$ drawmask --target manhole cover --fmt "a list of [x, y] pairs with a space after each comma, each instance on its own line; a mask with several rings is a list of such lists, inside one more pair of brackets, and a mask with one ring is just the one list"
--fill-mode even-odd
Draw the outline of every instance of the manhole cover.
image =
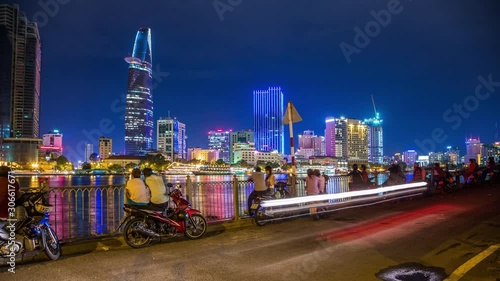
[[444, 280], [447, 276], [443, 268], [433, 267], [429, 267], [416, 263], [405, 263], [398, 265], [394, 266], [384, 269], [380, 270], [375, 276], [380, 279], [386, 281], [440, 281]]

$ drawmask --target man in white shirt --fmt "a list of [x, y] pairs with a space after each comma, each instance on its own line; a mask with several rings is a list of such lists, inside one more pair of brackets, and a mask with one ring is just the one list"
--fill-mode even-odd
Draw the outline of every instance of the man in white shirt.
[[254, 189], [249, 196], [247, 201], [248, 209], [245, 213], [249, 213], [251, 208], [252, 202], [256, 197], [260, 195], [260, 196], [264, 195], [268, 192], [268, 188], [266, 184], [265, 178], [265, 174], [261, 172], [261, 168], [259, 167], [255, 167], [255, 172], [253, 172], [251, 176], [248, 180], [254, 182]]
[[141, 180], [141, 173], [140, 169], [135, 168], [132, 172], [132, 179], [128, 180], [125, 188], [128, 201], [129, 204], [134, 205], [144, 206], [149, 204], [150, 200], [150, 191], [146, 186], [143, 180]]
[[143, 171], [145, 178], [145, 183], [149, 188], [151, 192], [151, 205], [156, 207], [167, 208], [168, 206], [168, 199], [166, 193], [166, 188], [162, 177], [157, 175], [153, 174], [151, 168], [144, 168]]

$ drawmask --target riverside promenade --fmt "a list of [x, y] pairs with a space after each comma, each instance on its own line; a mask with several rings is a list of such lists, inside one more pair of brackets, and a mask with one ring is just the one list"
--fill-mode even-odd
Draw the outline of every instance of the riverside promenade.
[[210, 225], [206, 236], [199, 240], [190, 240], [180, 237], [142, 249], [133, 249], [127, 246], [120, 236], [64, 243], [63, 256], [59, 261], [46, 261], [41, 253], [35, 260], [18, 264], [15, 274], [0, 272], [0, 280], [24, 280], [36, 276], [37, 280], [233, 280], [425, 280], [497, 281], [500, 274], [500, 254], [497, 249], [500, 244], [500, 184], [474, 185], [445, 195], [421, 196], [335, 212], [314, 222], [309, 216], [258, 227], [247, 219]]

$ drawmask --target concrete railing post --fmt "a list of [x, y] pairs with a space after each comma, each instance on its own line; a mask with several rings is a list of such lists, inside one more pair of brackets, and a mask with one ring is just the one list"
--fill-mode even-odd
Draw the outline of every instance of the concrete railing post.
[[295, 197], [299, 196], [298, 195], [296, 179], [296, 175], [292, 174], [288, 177], [288, 185], [290, 188], [290, 193]]
[[194, 203], [191, 201], [192, 195], [192, 183], [189, 175], [187, 175], [186, 180], [186, 198], [189, 202]]
[[233, 177], [233, 204], [234, 216], [234, 220], [236, 221], [240, 219], [239, 212], [239, 189], [239, 183], [237, 178], [235, 174]]

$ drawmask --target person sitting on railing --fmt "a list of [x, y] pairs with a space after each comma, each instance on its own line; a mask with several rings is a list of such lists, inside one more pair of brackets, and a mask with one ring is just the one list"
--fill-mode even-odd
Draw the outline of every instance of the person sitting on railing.
[[424, 181], [426, 180], [426, 173], [425, 169], [422, 169], [418, 163], [414, 163], [414, 166], [413, 177], [411, 181], [411, 182], [415, 182]]
[[265, 169], [266, 175], [265, 179], [266, 185], [267, 186], [269, 190], [267, 191], [271, 194], [275, 193], [274, 192], [276, 181], [275, 175], [272, 172], [272, 167], [270, 166], [266, 166]]
[[486, 178], [490, 172], [492, 176], [496, 165], [494, 158], [495, 157], [489, 157], [485, 169], [484, 168], [481, 172], [481, 181], [483, 184], [486, 180]]
[[248, 181], [250, 181], [254, 182], [254, 189], [250, 194], [247, 201], [247, 205], [248, 209], [245, 212], [245, 214], [249, 214], [253, 200], [258, 196], [262, 196], [266, 194], [268, 190], [264, 176], [264, 173], [262, 173], [261, 168], [257, 166], [252, 174], [248, 179]]
[[155, 207], [164, 208], [164, 209], [168, 207], [168, 201], [166, 187], [164, 183], [163, 178], [157, 175], [153, 174], [152, 169], [150, 168], [143, 168], [143, 172], [145, 179], [145, 183], [149, 189], [151, 193], [151, 199], [150, 205]]
[[476, 162], [474, 158], [470, 158], [468, 167], [464, 174], [464, 182], [466, 183], [470, 183], [472, 180], [473, 182], [474, 177], [476, 174], [477, 170], [477, 166]]
[[321, 173], [319, 169], [316, 169], [313, 171], [315, 176], [318, 178], [319, 182], [319, 194], [324, 194], [326, 189], [326, 181], [324, 177], [320, 175], [322, 174]]
[[364, 185], [371, 186], [375, 185], [374, 181], [373, 183], [374, 177], [369, 177], [368, 174], [366, 165], [362, 164], [361, 167], [361, 173]]
[[[10, 168], [6, 166], [0, 166], [0, 233], [7, 222], [10, 214], [14, 214], [14, 207], [10, 211], [11, 206], [9, 206], [9, 202], [11, 202], [12, 198], [18, 199], [20, 195], [20, 187], [18, 183], [13, 176], [9, 177]], [[0, 237], [4, 237], [6, 233], [5, 232], [0, 235]], [[11, 217], [12, 220], [16, 218]]]
[[307, 195], [318, 195], [320, 192], [320, 185], [319, 178], [317, 177], [312, 169], [308, 169], [307, 172], [307, 176], [305, 179], [305, 188]]
[[150, 203], [150, 196], [151, 198], [150, 192], [148, 188], [145, 184], [143, 180], [141, 180], [141, 173], [140, 169], [136, 168], [132, 170], [132, 179], [128, 180], [125, 187], [126, 191], [127, 198], [130, 205], [145, 206]]
[[446, 174], [442, 168], [441, 168], [439, 163], [435, 163], [433, 169], [433, 178], [435, 183], [445, 179], [446, 175]]

